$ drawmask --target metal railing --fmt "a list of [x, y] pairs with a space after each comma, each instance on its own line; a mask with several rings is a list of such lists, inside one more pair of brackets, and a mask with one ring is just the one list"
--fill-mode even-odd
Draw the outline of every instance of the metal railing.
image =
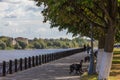
[[26, 70], [26, 69], [41, 65], [49, 62], [52, 61], [65, 57], [78, 53], [84, 51], [84, 49], [82, 48], [78, 48], [80, 49], [75, 49], [59, 52], [47, 54], [37, 55], [35, 56], [22, 58], [13, 60], [9, 60], [9, 62], [3, 61], [0, 65], [0, 76], [6, 76], [7, 74], [11, 74], [19, 71]]

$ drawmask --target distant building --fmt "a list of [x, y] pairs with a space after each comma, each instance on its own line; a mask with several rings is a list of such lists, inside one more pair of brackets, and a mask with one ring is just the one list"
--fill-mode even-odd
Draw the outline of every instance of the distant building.
[[27, 43], [28, 45], [28, 39], [26, 39], [28, 38], [18, 37], [14, 39], [17, 41], [23, 41]]
[[16, 43], [17, 43], [15, 39], [13, 37], [12, 44], [12, 45], [16, 45]]
[[17, 42], [16, 41], [14, 38], [9, 38], [9, 40], [12, 45], [16, 45]]

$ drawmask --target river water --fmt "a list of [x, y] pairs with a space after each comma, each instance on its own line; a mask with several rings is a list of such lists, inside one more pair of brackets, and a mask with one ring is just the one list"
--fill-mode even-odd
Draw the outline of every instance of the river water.
[[0, 50], [0, 63], [3, 61], [7, 61], [17, 59], [26, 57], [39, 55], [42, 54], [46, 54], [58, 52], [62, 51], [71, 50], [69, 49], [36, 49], [32, 50]]

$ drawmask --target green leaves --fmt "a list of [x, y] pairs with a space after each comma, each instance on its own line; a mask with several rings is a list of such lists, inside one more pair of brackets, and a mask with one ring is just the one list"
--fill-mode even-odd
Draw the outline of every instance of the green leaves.
[[[43, 3], [48, 6], [46, 7], [45, 7], [43, 11], [44, 21], [46, 22], [47, 20], [51, 22], [51, 28], [56, 27], [60, 28], [58, 29], [60, 30], [67, 29], [68, 31], [69, 32], [74, 34], [72, 35], [76, 35], [79, 34], [89, 36], [89, 32], [90, 28], [89, 24], [91, 24], [92, 22], [94, 29], [94, 34], [95, 38], [96, 38], [100, 37], [98, 36], [104, 34], [104, 30], [106, 29], [106, 25], [110, 24], [109, 23], [109, 21], [107, 17], [108, 17], [108, 13], [110, 15], [108, 9], [110, 9], [108, 8], [113, 9], [109, 7], [112, 7], [108, 5], [109, 1], [93, 0], [39, 0], [38, 3]], [[119, 1], [120, 3], [120, 0], [118, 0]], [[108, 12], [106, 12], [107, 10]], [[102, 4], [103, 3], [105, 4]], [[100, 31], [102, 32], [99, 32]]]

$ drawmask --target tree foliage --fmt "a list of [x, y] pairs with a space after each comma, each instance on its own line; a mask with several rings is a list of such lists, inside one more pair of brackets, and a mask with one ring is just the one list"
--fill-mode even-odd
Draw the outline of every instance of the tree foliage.
[[5, 43], [2, 41], [0, 41], [0, 49], [5, 49], [6, 47], [6, 43]]
[[[115, 35], [118, 36], [120, 36], [116, 34], [118, 34], [120, 30], [120, 0], [34, 0], [38, 2], [37, 5], [39, 6], [44, 5], [44, 9], [43, 9], [42, 13], [44, 17], [44, 22], [49, 21], [50, 21], [51, 27], [57, 27], [60, 29], [58, 30], [66, 29], [69, 31], [67, 32], [72, 32], [74, 36], [75, 35], [80, 34], [86, 36], [90, 36], [90, 32], [93, 32], [94, 34], [94, 38], [98, 39], [103, 38], [104, 49], [105, 53], [102, 56], [101, 66], [99, 74], [99, 80], [107, 80], [108, 76], [110, 72], [110, 68], [112, 57], [113, 47], [115, 40]], [[104, 61], [105, 59], [107, 64], [104, 64]], [[100, 42], [103, 40], [99, 40]]]
[[18, 41], [18, 46], [21, 46], [22, 49], [25, 49], [27, 47], [27, 43], [23, 41]]
[[18, 44], [20, 43], [16, 43], [14, 47], [14, 49], [22, 49], [22, 47]]
[[[81, 47], [85, 44], [89, 44], [89, 40], [88, 42], [87, 40], [82, 38], [83, 37], [79, 37], [71, 39], [64, 38], [56, 39], [45, 39], [39, 38], [41, 39], [36, 38], [32, 40], [28, 40], [28, 44], [27, 42], [23, 40], [19, 40], [17, 41], [13, 44], [12, 38], [4, 37], [4, 39], [3, 38], [0, 37], [0, 42], [1, 48], [0, 49], [41, 49], [56, 48], [76, 48]], [[4, 40], [6, 38], [7, 38], [6, 41], [6, 43]]]
[[[50, 21], [51, 27], [57, 27], [60, 29], [58, 30], [66, 29], [69, 31], [67, 32], [72, 32], [74, 36], [75, 35], [79, 34], [83, 35], [90, 36], [90, 30], [91, 32], [90, 24], [94, 27], [92, 28], [94, 32], [94, 38], [98, 39], [101, 35], [105, 35], [109, 33], [108, 30], [111, 29], [111, 31], [110, 32], [115, 34], [117, 29], [119, 30], [118, 25], [119, 25], [120, 17], [120, 1], [118, 0], [35, 0], [37, 3], [38, 1], [37, 6], [45, 5], [43, 6], [45, 6], [42, 12], [42, 13], [44, 17], [44, 21], [42, 22]], [[113, 40], [111, 41], [113, 41], [112, 43], [115, 41]], [[113, 44], [110, 45], [113, 46]]]

